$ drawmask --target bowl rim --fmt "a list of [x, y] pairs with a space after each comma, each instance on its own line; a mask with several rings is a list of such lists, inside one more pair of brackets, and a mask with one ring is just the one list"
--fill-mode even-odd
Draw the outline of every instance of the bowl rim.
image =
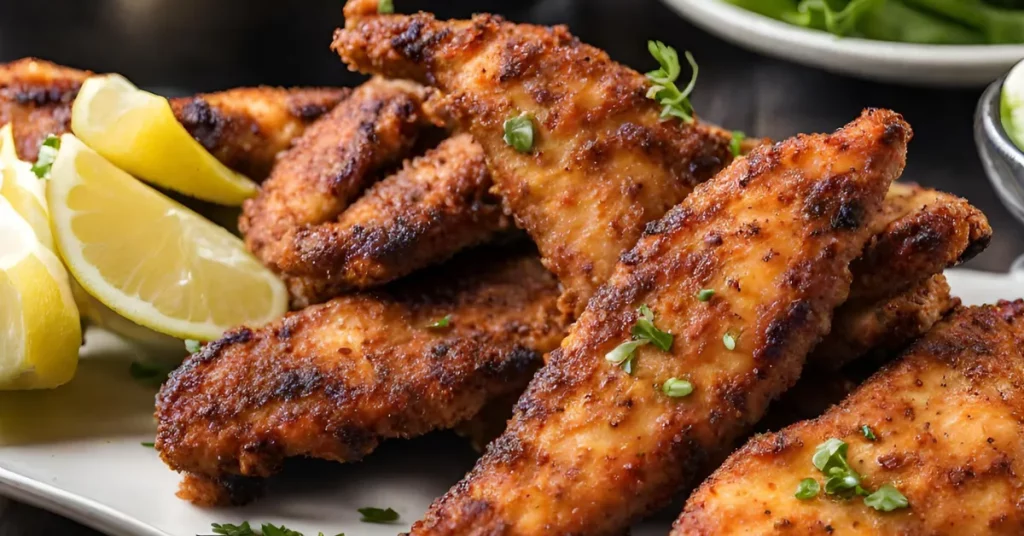
[[996, 63], [1015, 62], [1024, 57], [1024, 44], [996, 44], [962, 45], [924, 44], [873, 40], [854, 37], [843, 37], [786, 23], [742, 8], [722, 0], [664, 0], [684, 12], [696, 12], [707, 17], [714, 18], [717, 23], [756, 33], [779, 42], [795, 46], [810, 46], [852, 59], [899, 61], [901, 57], [919, 64], [940, 66], [967, 63]]

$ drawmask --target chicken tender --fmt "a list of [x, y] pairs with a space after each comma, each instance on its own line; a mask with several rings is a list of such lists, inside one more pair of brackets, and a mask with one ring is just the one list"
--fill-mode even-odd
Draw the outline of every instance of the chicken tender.
[[[828, 331], [832, 310], [846, 299], [851, 279], [848, 266], [870, 239], [869, 222], [875, 218], [890, 184], [902, 171], [910, 128], [896, 113], [874, 109], [832, 135], [800, 136], [773, 146], [758, 148], [706, 183], [654, 225], [620, 263], [607, 285], [601, 289], [529, 386], [504, 434], [494, 442], [470, 474], [435, 503], [411, 533], [417, 535], [621, 534], [632, 521], [665, 504], [675, 491], [690, 484], [704, 462], [719, 456], [763, 416], [768, 402], [793, 386], [813, 345]], [[635, 347], [631, 357], [622, 357], [620, 348], [635, 332], [641, 304], [648, 306], [656, 328], [675, 335], [666, 352], [651, 344]], [[691, 381], [693, 393], [676, 399], [662, 390], [672, 378]], [[697, 295], [703, 289], [714, 289], [715, 295], [703, 302]]]
[[[179, 122], [207, 149], [224, 164], [257, 180], [265, 178], [278, 152], [288, 147], [292, 139], [302, 133], [306, 125], [331, 109], [348, 94], [348, 89], [332, 88], [283, 88], [260, 87], [235, 89], [169, 100]], [[44, 60], [25, 58], [0, 66], [0, 125], [12, 122], [19, 158], [35, 162], [41, 142], [50, 134], [59, 135], [70, 132], [71, 108], [82, 83], [94, 73], [61, 66]]]
[[[841, 404], [820, 417], [754, 439], [734, 454], [689, 500], [673, 531], [673, 535], [792, 534], [927, 534], [931, 535], [1018, 534], [1024, 533], [1024, 456], [1024, 343], [1024, 300], [980, 307], [961, 308], [909, 348], [901, 360], [878, 373]], [[848, 444], [847, 462], [869, 491], [891, 484], [907, 499], [907, 506], [888, 512], [874, 510], [860, 497], [842, 498], [822, 492], [804, 501], [793, 495], [804, 478], [824, 479], [811, 462], [818, 444], [836, 438]], [[863, 427], [867, 425], [876, 439], [865, 437]]]
[[[660, 105], [646, 96], [651, 84], [644, 76], [611, 60], [605, 52], [580, 42], [563, 27], [550, 28], [509, 23], [494, 15], [476, 15], [472, 21], [437, 21], [431, 14], [377, 15], [376, 0], [352, 0], [345, 6], [346, 28], [336, 32], [333, 47], [353, 69], [399, 78], [408, 78], [434, 86], [444, 94], [437, 108], [459, 131], [468, 132], [482, 145], [498, 192], [519, 226], [528, 232], [540, 249], [545, 264], [564, 286], [563, 309], [578, 315], [596, 290], [607, 281], [620, 255], [635, 244], [646, 224], [657, 219], [732, 160], [728, 137], [719, 127], [660, 118]], [[534, 132], [532, 149], [521, 153], [504, 141], [504, 121], [523, 114], [530, 115]]]
[[332, 109], [350, 94], [350, 89], [324, 87], [288, 88], [260, 86], [232, 89], [170, 100], [176, 118], [196, 140], [225, 165], [257, 181], [262, 181], [268, 176], [278, 154], [289, 148], [293, 140], [303, 133], [307, 126]]
[[180, 496], [201, 504], [239, 503], [251, 499], [253, 477], [267, 477], [277, 471], [286, 457], [304, 456], [344, 462], [362, 459], [384, 439], [413, 437], [451, 427], [477, 413], [489, 400], [520, 391], [541, 363], [541, 355], [555, 348], [563, 337], [569, 321], [557, 310], [557, 283], [531, 253], [504, 253], [486, 249], [456, 258], [450, 264], [378, 292], [348, 295], [289, 315], [265, 328], [238, 328], [186, 360], [163, 387], [157, 399], [158, 432], [156, 446], [165, 462], [174, 470], [192, 475], [183, 485]]

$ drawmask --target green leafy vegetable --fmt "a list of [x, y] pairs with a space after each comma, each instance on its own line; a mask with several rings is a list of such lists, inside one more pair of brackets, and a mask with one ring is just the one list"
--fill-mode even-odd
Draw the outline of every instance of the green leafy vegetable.
[[663, 393], [670, 397], [676, 398], [688, 396], [693, 392], [694, 388], [692, 383], [686, 380], [677, 378], [671, 378], [663, 384], [662, 389]]
[[702, 302], [706, 302], [710, 300], [714, 296], [715, 292], [713, 289], [701, 289], [697, 294], [697, 299]]
[[141, 446], [148, 448], [155, 448], [155, 443], [153, 442], [143, 442], [142, 441]]
[[359, 508], [358, 511], [363, 517], [359, 521], [370, 523], [390, 523], [398, 520], [400, 516], [396, 511], [391, 508], [382, 509], [373, 507]]
[[445, 316], [428, 325], [427, 328], [430, 329], [443, 329], [449, 327], [451, 324], [451, 315], [445, 315]]
[[532, 117], [528, 114], [524, 112], [518, 116], [507, 119], [503, 124], [504, 134], [503, 138], [506, 144], [513, 147], [517, 151], [521, 153], [528, 153], [532, 150], [534, 143], [534, 126]]
[[732, 135], [729, 146], [731, 153], [734, 157], [739, 157], [742, 152], [742, 144], [746, 137], [745, 133], [741, 131], [732, 131]]
[[661, 118], [665, 119], [676, 117], [688, 123], [693, 122], [693, 110], [689, 97], [695, 86], [698, 75], [698, 67], [691, 53], [685, 51], [685, 56], [692, 69], [691, 79], [685, 88], [680, 90], [675, 83], [681, 73], [681, 69], [677, 52], [671, 47], [659, 41], [648, 41], [648, 48], [651, 55], [658, 61], [660, 68], [646, 74], [647, 78], [653, 82], [647, 93], [646, 97], [655, 100], [662, 105]]
[[818, 481], [812, 478], [806, 478], [801, 480], [795, 493], [796, 499], [805, 500], [812, 499], [818, 495], [820, 491], [820, 485]]
[[[303, 533], [289, 529], [284, 526], [276, 526], [272, 524], [266, 523], [262, 525], [259, 531], [253, 530], [248, 522], [244, 522], [240, 525], [212, 523], [212, 532], [217, 535], [230, 536], [304, 536]], [[324, 532], [320, 532], [317, 536], [324, 536]], [[340, 533], [335, 536], [345, 536], [344, 533]]]
[[619, 345], [614, 349], [606, 354], [605, 359], [610, 362], [617, 365], [621, 365], [628, 374], [632, 374], [632, 363], [636, 349], [650, 342], [646, 340], [630, 340]]
[[873, 493], [864, 498], [864, 503], [868, 506], [880, 511], [889, 512], [898, 509], [909, 507], [909, 502], [905, 496], [890, 484], [885, 484]]
[[861, 428], [863, 434], [867, 439], [871, 441], [876, 441], [877, 437], [871, 428], [867, 425], [863, 425]]
[[394, 9], [393, 0], [378, 0], [378, 14], [390, 14], [394, 13]]
[[30, 169], [39, 179], [48, 179], [53, 163], [57, 156], [60, 145], [60, 138], [51, 134], [46, 137], [39, 148], [37, 160]]
[[663, 351], [669, 351], [674, 339], [673, 335], [657, 328], [654, 324], [654, 315], [647, 305], [641, 305], [638, 310], [639, 316], [633, 327], [631, 332], [634, 338], [638, 340], [647, 340]]
[[723, 336], [723, 343], [726, 349], [732, 351], [736, 349], [737, 343], [737, 336], [730, 332], [726, 332]]

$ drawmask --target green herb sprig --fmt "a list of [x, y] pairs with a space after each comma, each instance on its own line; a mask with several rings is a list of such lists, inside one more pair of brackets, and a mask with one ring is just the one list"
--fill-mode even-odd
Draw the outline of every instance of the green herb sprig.
[[[303, 533], [289, 529], [282, 525], [278, 526], [268, 523], [262, 524], [259, 530], [255, 530], [251, 527], [249, 522], [244, 522], [239, 525], [212, 523], [212, 534], [224, 536], [304, 536]], [[324, 536], [324, 532], [319, 532], [317, 536]], [[335, 536], [345, 536], [345, 533], [340, 533]]]
[[427, 326], [428, 329], [432, 329], [436, 330], [448, 328], [451, 324], [452, 318], [450, 314], [449, 314], [433, 322]]
[[687, 123], [692, 123], [694, 111], [689, 99], [697, 81], [698, 73], [698, 66], [690, 52], [686, 50], [685, 57], [692, 70], [691, 80], [681, 91], [675, 83], [681, 72], [678, 54], [673, 48], [659, 41], [648, 41], [648, 49], [650, 53], [660, 65], [659, 69], [646, 73], [646, 77], [653, 82], [646, 95], [650, 99], [655, 100], [662, 105], [661, 118], [665, 120], [673, 117], [678, 118]]
[[52, 166], [57, 156], [60, 146], [60, 138], [51, 134], [44, 139], [39, 149], [36, 162], [32, 165], [31, 170], [39, 179], [49, 179]]
[[[888, 512], [909, 506], [909, 500], [889, 483], [872, 492], [862, 486], [862, 477], [849, 465], [847, 457], [849, 447], [847, 443], [835, 438], [831, 438], [817, 446], [811, 462], [826, 478], [824, 488], [826, 494], [845, 499], [849, 499], [855, 496], [863, 496], [866, 505], [880, 511]], [[795, 494], [796, 498], [803, 500], [811, 499], [819, 493], [820, 486], [816, 480], [809, 478], [801, 481]]]
[[674, 340], [674, 336], [670, 333], [658, 329], [654, 323], [654, 312], [644, 303], [637, 309], [638, 317], [631, 330], [632, 339], [622, 343], [606, 354], [605, 359], [610, 362], [621, 366], [629, 374], [633, 373], [635, 354], [636, 349], [647, 344], [652, 344], [663, 351], [669, 351]]
[[358, 508], [358, 511], [362, 516], [360, 520], [361, 522], [382, 524], [395, 522], [401, 517], [396, 511], [391, 508], [384, 509], [373, 507]]
[[503, 139], [505, 143], [521, 153], [528, 153], [533, 149], [535, 133], [533, 119], [529, 114], [524, 112], [517, 116], [508, 119], [503, 123], [504, 134]]
[[735, 157], [739, 157], [742, 152], [742, 144], [746, 137], [746, 133], [736, 130], [738, 131], [732, 131], [732, 135], [730, 141], [729, 146], [731, 154]]

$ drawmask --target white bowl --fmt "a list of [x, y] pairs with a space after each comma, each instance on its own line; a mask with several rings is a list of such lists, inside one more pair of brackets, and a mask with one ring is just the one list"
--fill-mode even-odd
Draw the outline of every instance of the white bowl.
[[683, 16], [704, 29], [724, 39], [759, 52], [832, 71], [880, 81], [897, 82], [915, 85], [977, 87], [988, 84], [1003, 74], [1024, 57], [1024, 45], [928, 45], [890, 42], [835, 36], [828, 33], [795, 26], [739, 8], [722, 0], [662, 0]]

